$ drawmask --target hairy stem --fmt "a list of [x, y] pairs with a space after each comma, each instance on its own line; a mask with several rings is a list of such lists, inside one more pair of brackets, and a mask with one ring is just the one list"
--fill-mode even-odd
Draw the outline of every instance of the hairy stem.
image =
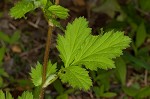
[[[52, 23], [48, 21], [49, 23], [48, 33], [47, 36], [46, 45], [44, 57], [43, 67], [42, 76], [42, 84], [39, 97], [39, 99], [44, 99], [44, 93], [45, 89], [43, 88], [42, 87], [44, 84], [46, 80], [46, 74], [48, 61], [50, 48], [51, 42], [52, 33], [54, 28], [55, 27], [51, 24]], [[55, 4], [59, 4], [59, 0], [55, 0]]]
[[[54, 27], [50, 26], [49, 25], [47, 37], [45, 50], [44, 59], [43, 66], [42, 79], [42, 85], [45, 83], [46, 79], [46, 74], [48, 61], [50, 48], [51, 43], [51, 39], [52, 33]], [[40, 97], [39, 95], [40, 99], [43, 99], [44, 97], [44, 87], [43, 89], [41, 85]]]

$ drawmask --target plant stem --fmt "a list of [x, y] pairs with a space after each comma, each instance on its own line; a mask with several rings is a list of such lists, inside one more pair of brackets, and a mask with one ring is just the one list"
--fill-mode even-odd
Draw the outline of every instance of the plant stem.
[[44, 57], [43, 67], [42, 78], [42, 84], [40, 94], [39, 98], [40, 96], [40, 99], [43, 99], [44, 97], [44, 88], [42, 88], [42, 87], [46, 80], [46, 74], [48, 61], [50, 48], [51, 42], [52, 32], [54, 27], [50, 26], [49, 25], [48, 31], [46, 43], [46, 45]]
[[[51, 41], [52, 34], [54, 27], [54, 26], [50, 24], [52, 23], [48, 21], [49, 23], [48, 33], [47, 36], [46, 45], [44, 57], [43, 67], [42, 76], [42, 84], [40, 92], [39, 99], [44, 99], [44, 93], [45, 89], [43, 88], [42, 87], [46, 80], [47, 64], [48, 64], [49, 53], [50, 49]], [[55, 4], [58, 5], [59, 4], [59, 0], [55, 0]]]

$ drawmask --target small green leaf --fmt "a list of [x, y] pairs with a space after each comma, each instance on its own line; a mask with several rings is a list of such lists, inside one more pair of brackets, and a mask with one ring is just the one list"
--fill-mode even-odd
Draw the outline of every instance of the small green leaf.
[[115, 15], [115, 12], [120, 12], [122, 15], [122, 13], [119, 3], [115, 0], [104, 0], [103, 4], [94, 8], [93, 7], [93, 11], [98, 13], [99, 12], [104, 13], [111, 17], [112, 19]]
[[0, 63], [1, 63], [4, 57], [6, 48], [5, 47], [1, 47], [0, 50]]
[[136, 42], [135, 43], [137, 48], [141, 46], [144, 42], [146, 37], [147, 36], [145, 26], [143, 21], [138, 28], [137, 30], [136, 37]]
[[107, 93], [103, 93], [101, 96], [101, 97], [110, 98], [114, 97], [118, 94], [111, 92], [105, 92]]
[[0, 99], [5, 99], [5, 95], [1, 89], [0, 92]]
[[69, 13], [69, 10], [59, 5], [53, 5], [48, 8], [48, 9], [52, 14], [53, 15], [54, 15], [61, 19], [65, 19], [69, 16], [68, 11]]
[[10, 93], [6, 91], [6, 95], [4, 94], [2, 90], [0, 90], [0, 99], [14, 99]]
[[10, 39], [10, 43], [12, 44], [18, 41], [20, 37], [20, 32], [18, 31], [16, 31], [12, 36]]
[[4, 84], [3, 79], [0, 75], [0, 88], [2, 88]]
[[6, 99], [14, 99], [10, 93], [6, 91]]
[[48, 76], [45, 82], [42, 87], [45, 88], [57, 79], [59, 77], [55, 74], [52, 74]]
[[27, 92], [24, 92], [20, 97], [19, 95], [18, 99], [33, 99], [33, 96], [31, 92], [25, 91]]
[[51, 61], [48, 61], [47, 72], [46, 78], [47, 77], [52, 74], [54, 74], [57, 70], [57, 63], [53, 64], [52, 65]]
[[0, 32], [0, 40], [2, 40], [8, 43], [10, 43], [10, 39], [8, 35], [2, 32]]
[[33, 84], [36, 86], [38, 86], [42, 84], [42, 65], [38, 62], [35, 68], [31, 68], [31, 73], [30, 73], [32, 80]]
[[60, 23], [60, 22], [55, 19], [50, 18], [49, 22], [50, 20], [50, 24], [51, 23], [55, 26], [59, 28], [64, 31], [65, 31], [63, 27]]
[[44, 8], [46, 6], [47, 2], [47, 0], [41, 0], [42, 4], [43, 6], [44, 4]]
[[68, 99], [68, 94], [62, 94], [58, 96], [57, 97], [56, 99]]
[[19, 1], [17, 4], [16, 3], [14, 7], [10, 9], [10, 13], [11, 17], [14, 17], [16, 19], [24, 17], [26, 13], [28, 13], [30, 11], [35, 9], [34, 4], [33, 6], [33, 2], [26, 0], [21, 0], [23, 1]]
[[[42, 84], [42, 64], [41, 64], [38, 62], [35, 68], [31, 68], [31, 73], [30, 73], [32, 80], [33, 84], [36, 86], [38, 86]], [[50, 76], [54, 74], [56, 71], [56, 64], [52, 65], [50, 61], [49, 60], [47, 68], [47, 72], [46, 76], [48, 79], [48, 76], [50, 80]]]
[[136, 65], [132, 65], [135, 66], [137, 68], [141, 67], [146, 69], [149, 70], [150, 70], [150, 67], [148, 63], [147, 62], [136, 57], [131, 55], [132, 54], [126, 53], [125, 53], [123, 57], [129, 61], [135, 64]]
[[56, 93], [63, 94], [64, 90], [64, 89], [60, 80], [58, 79], [53, 83], [55, 90], [58, 92]]
[[139, 90], [133, 87], [128, 87], [124, 86], [123, 89], [123, 90], [125, 93], [126, 94], [130, 96], [135, 96], [138, 92]]
[[119, 78], [120, 82], [121, 80], [122, 85], [125, 85], [126, 81], [126, 72], [127, 74], [126, 69], [126, 65], [123, 59], [121, 58], [117, 58], [115, 62], [116, 64], [115, 63], [116, 67], [116, 74]]
[[[42, 7], [40, 8], [45, 8], [47, 3], [47, 0], [30, 0], [33, 1], [35, 8]], [[50, 1], [49, 2], [50, 4]]]
[[60, 79], [61, 79], [63, 83], [69, 83], [73, 88], [77, 88], [86, 90], [90, 89], [90, 86], [92, 86], [92, 82], [88, 74], [88, 73], [89, 72], [84, 69], [78, 66], [72, 66], [65, 68], [65, 72], [64, 70], [65, 73], [60, 75]]
[[138, 93], [137, 93], [135, 97], [137, 98], [135, 99], [144, 99], [149, 96], [150, 96], [150, 87], [148, 85], [147, 87], [141, 88]]
[[105, 90], [104, 89], [104, 85], [103, 85], [99, 87], [98, 86], [94, 87], [93, 88], [94, 93], [95, 92], [96, 97], [100, 97], [104, 92]]

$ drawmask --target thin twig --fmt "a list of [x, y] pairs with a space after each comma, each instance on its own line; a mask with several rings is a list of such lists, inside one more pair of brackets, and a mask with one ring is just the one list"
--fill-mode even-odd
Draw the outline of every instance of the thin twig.
[[147, 80], [148, 74], [148, 70], [145, 70], [144, 81], [145, 86], [147, 86]]

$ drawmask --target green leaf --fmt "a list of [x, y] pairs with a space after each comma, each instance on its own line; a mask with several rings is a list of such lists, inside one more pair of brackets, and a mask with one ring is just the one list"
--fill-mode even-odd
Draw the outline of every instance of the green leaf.
[[3, 79], [0, 75], [0, 87], [2, 88], [4, 85]]
[[91, 31], [91, 28], [88, 28], [88, 23], [85, 18], [81, 17], [76, 19], [75, 20], [71, 25], [70, 22], [67, 26], [67, 28], [65, 32], [65, 36], [58, 35], [57, 44], [58, 42], [57, 49], [59, 50], [61, 59], [62, 59], [65, 64], [65, 67], [68, 67], [73, 61], [76, 55], [80, 50], [81, 46], [84, 42], [85, 40], [89, 35]]
[[20, 97], [19, 95], [18, 99], [33, 99], [33, 96], [31, 92], [25, 91], [27, 92], [24, 92]]
[[17, 4], [16, 3], [14, 7], [10, 9], [10, 13], [11, 17], [14, 17], [16, 19], [24, 17], [26, 13], [28, 13], [30, 11], [35, 9], [33, 2], [26, 0], [21, 0], [23, 1], [19, 1]]
[[145, 26], [143, 21], [138, 28], [137, 30], [136, 37], [136, 43], [135, 41], [136, 44], [137, 49], [139, 47], [144, 43], [146, 36], [147, 36]]
[[10, 93], [8, 92], [6, 92], [6, 98], [5, 95], [1, 89], [0, 91], [0, 99], [14, 99]]
[[14, 99], [10, 93], [6, 91], [6, 99]]
[[[32, 80], [33, 84], [36, 86], [38, 86], [42, 84], [42, 64], [41, 64], [38, 62], [35, 68], [31, 68], [31, 73], [30, 73]], [[46, 76], [47, 78], [52, 75], [56, 72], [56, 64], [52, 65], [50, 61], [48, 63]]]
[[33, 84], [36, 86], [38, 86], [42, 84], [42, 65], [38, 62], [35, 68], [31, 68], [31, 73], [30, 73], [32, 80]]
[[54, 87], [57, 92], [57, 93], [62, 94], [63, 94], [64, 90], [64, 89], [60, 80], [58, 78], [53, 84]]
[[121, 80], [122, 85], [125, 85], [126, 81], [126, 73], [127, 75], [126, 69], [126, 65], [123, 59], [121, 58], [117, 58], [115, 62], [116, 64], [115, 63], [116, 67], [116, 74], [119, 78], [120, 82]]
[[115, 12], [119, 12], [121, 16], [122, 14], [122, 12], [119, 4], [117, 0], [102, 0], [104, 1], [103, 4], [98, 6], [93, 9], [94, 12], [99, 12], [104, 13], [111, 17], [112, 19], [115, 15]]
[[62, 94], [58, 96], [57, 97], [56, 99], [68, 99], [68, 94]]
[[[35, 8], [42, 7], [40, 8], [45, 8], [47, 3], [47, 0], [30, 0], [33, 1]], [[50, 2], [50, 1], [49, 0], [49, 2]]]
[[136, 94], [135, 98], [136, 96], [136, 99], [143, 99], [149, 96], [150, 96], [150, 87], [148, 86], [146, 87], [145, 87], [139, 90], [140, 91]]
[[54, 74], [57, 70], [57, 64], [56, 63], [54, 64], [51, 63], [51, 61], [48, 61], [47, 72], [46, 78], [47, 77], [52, 74]]
[[48, 76], [45, 82], [42, 87], [45, 88], [56, 80], [58, 77], [56, 74], [51, 74], [53, 75]]
[[105, 93], [104, 93], [100, 96], [107, 98], [111, 98], [116, 96], [118, 94], [111, 92], [107, 92]]
[[139, 2], [139, 4], [142, 9], [143, 10], [149, 12], [150, 12], [150, 8], [149, 4], [150, 6], [150, 1], [148, 0], [138, 0]]
[[132, 66], [135, 66], [137, 68], [141, 67], [146, 69], [149, 70], [150, 70], [150, 68], [149, 64], [145, 61], [138, 58], [129, 54], [130, 53], [125, 53], [123, 57], [127, 60], [135, 64]]
[[43, 6], [45, 7], [47, 3], [47, 0], [41, 0]]
[[10, 43], [12, 44], [18, 41], [20, 37], [20, 32], [18, 31], [16, 31], [12, 36], [10, 39]]
[[93, 87], [93, 91], [95, 92], [96, 97], [100, 97], [104, 92], [105, 91], [104, 86], [104, 85], [100, 86], [101, 87], [97, 86]]
[[8, 43], [10, 42], [10, 39], [8, 35], [2, 32], [0, 32], [0, 40], [2, 40]]
[[0, 50], [0, 63], [1, 63], [4, 57], [6, 48], [5, 47], [1, 47]]
[[138, 92], [139, 90], [136, 88], [132, 87], [128, 87], [124, 86], [123, 89], [123, 90], [125, 93], [126, 94], [130, 96], [135, 96]]
[[90, 86], [92, 86], [92, 83], [90, 78], [88, 74], [88, 73], [89, 72], [84, 69], [78, 66], [72, 66], [65, 68], [65, 72], [64, 70], [65, 73], [60, 75], [60, 79], [61, 79], [63, 83], [69, 83], [73, 88], [77, 88], [86, 90], [90, 89]]
[[63, 27], [60, 23], [60, 22], [55, 19], [50, 18], [49, 22], [50, 20], [50, 24], [51, 23], [55, 26], [59, 28], [63, 31], [65, 31]]
[[53, 5], [48, 8], [48, 9], [52, 14], [53, 15], [54, 15], [61, 19], [65, 19], [69, 16], [68, 11], [69, 13], [69, 10], [59, 5]]
[[129, 37], [126, 36], [125, 37], [123, 32], [118, 32], [110, 31], [101, 36], [94, 36], [90, 35], [86, 40], [84, 44], [82, 46], [80, 50], [76, 56], [72, 64], [73, 65], [79, 65], [83, 64], [88, 68], [92, 70], [97, 70], [97, 68], [107, 69], [110, 68], [115, 68], [114, 63], [112, 59], [113, 59], [122, 55], [122, 50], [129, 46], [129, 44], [131, 41]]
[[0, 92], [0, 99], [5, 99], [5, 95], [1, 89]]

